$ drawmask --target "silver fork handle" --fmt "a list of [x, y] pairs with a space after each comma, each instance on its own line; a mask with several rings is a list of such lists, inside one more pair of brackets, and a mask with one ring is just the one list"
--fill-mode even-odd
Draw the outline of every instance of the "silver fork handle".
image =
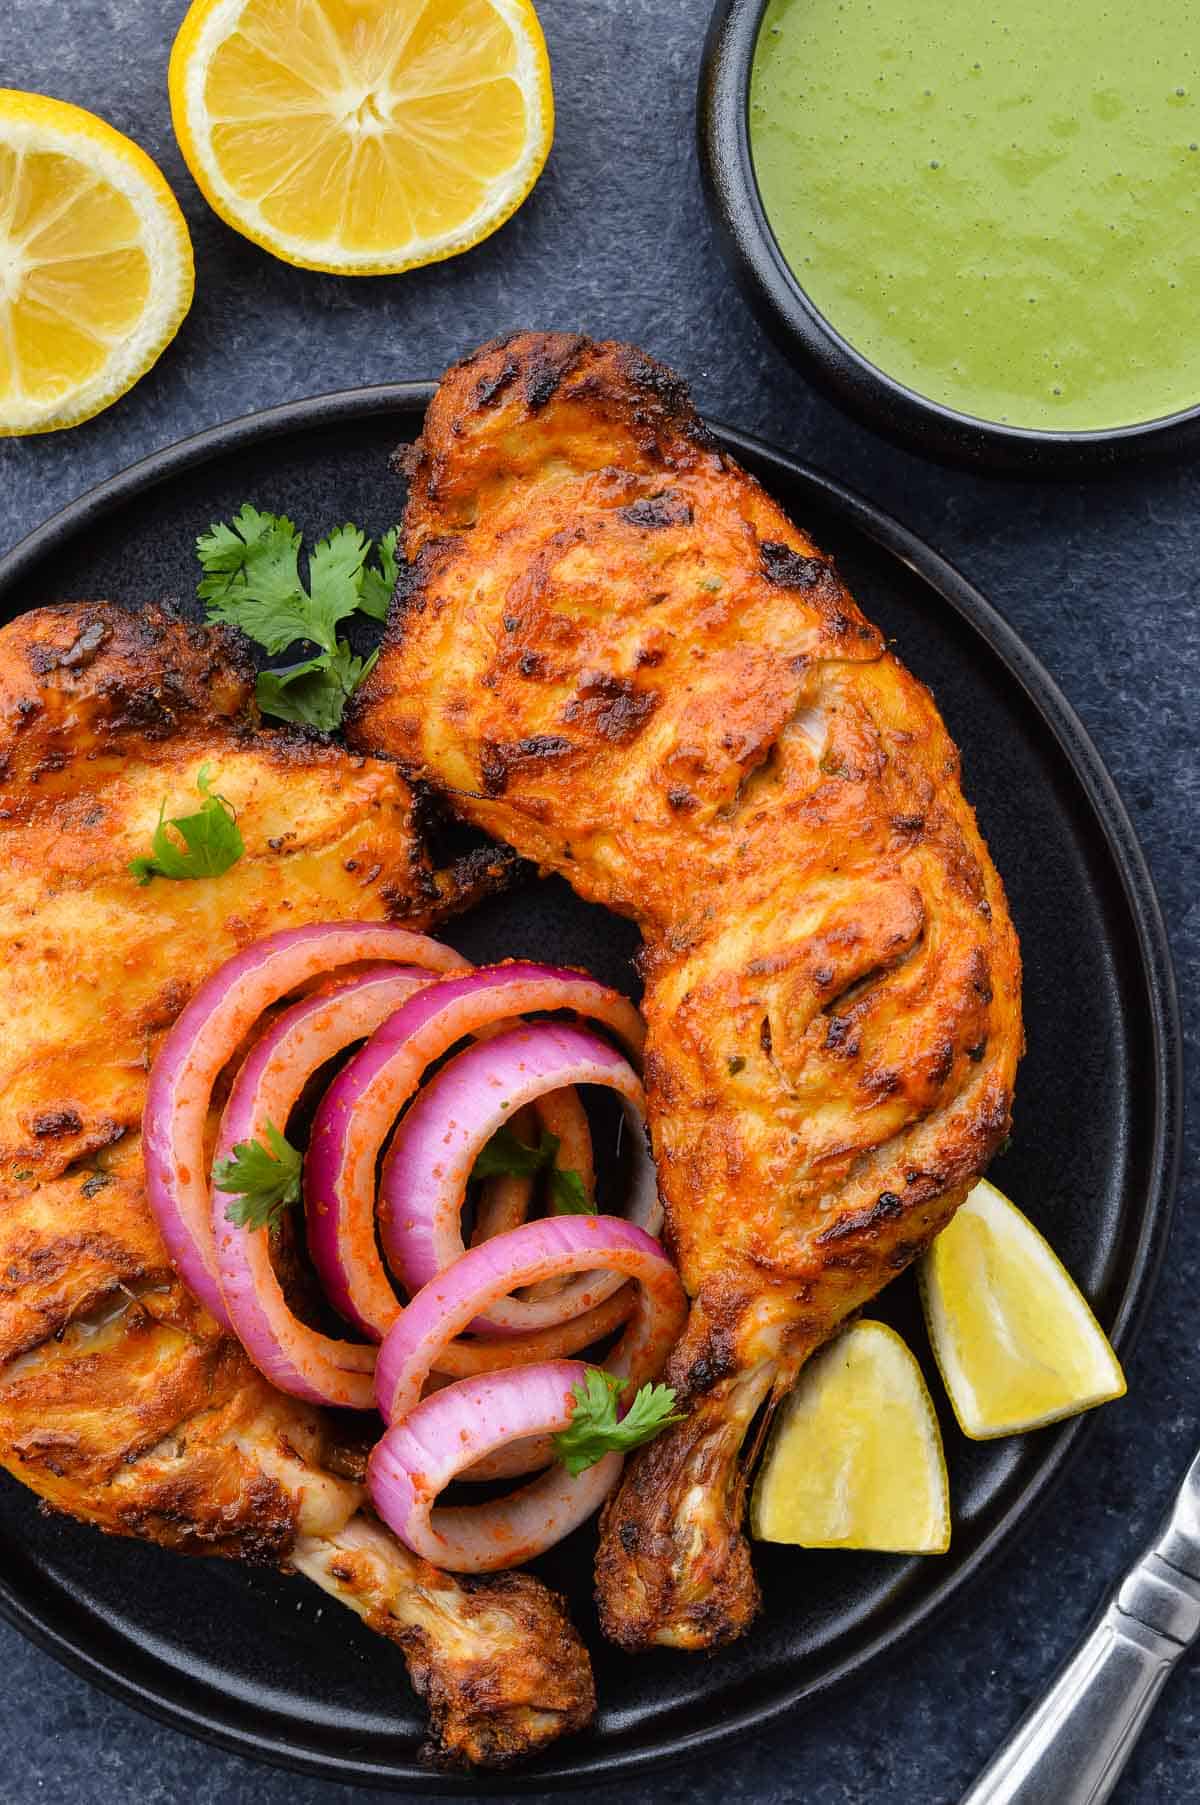
[[1200, 1584], [1151, 1551], [1137, 1563], [1045, 1695], [1029, 1712], [963, 1800], [961, 1805], [1098, 1805], [1108, 1799], [1172, 1667], [1200, 1630]]

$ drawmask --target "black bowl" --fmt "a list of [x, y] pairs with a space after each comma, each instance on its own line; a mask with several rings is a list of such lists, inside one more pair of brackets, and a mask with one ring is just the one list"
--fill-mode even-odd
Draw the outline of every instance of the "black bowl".
[[706, 192], [724, 250], [753, 308], [787, 355], [841, 406], [893, 440], [940, 460], [1009, 474], [1037, 476], [1096, 473], [1154, 457], [1179, 455], [1200, 444], [1200, 405], [1157, 420], [1101, 431], [1063, 432], [1016, 428], [949, 409], [907, 387], [857, 352], [818, 311], [782, 255], [761, 201], [749, 145], [749, 89], [752, 63], [767, 0], [716, 0], [702, 59], [698, 98], [699, 149]]

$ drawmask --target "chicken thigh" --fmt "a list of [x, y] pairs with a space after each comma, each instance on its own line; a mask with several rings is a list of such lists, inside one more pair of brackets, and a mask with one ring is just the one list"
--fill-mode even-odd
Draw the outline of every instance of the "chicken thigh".
[[[139, 1129], [149, 1068], [160, 1039], [202, 980], [241, 947], [278, 928], [324, 919], [399, 919], [421, 928], [465, 899], [459, 883], [430, 869], [412, 823], [412, 797], [392, 768], [292, 730], [262, 732], [251, 700], [253, 676], [228, 631], [191, 628], [153, 608], [136, 614], [99, 602], [40, 609], [0, 630], [0, 1461], [51, 1506], [123, 1536], [302, 1571], [398, 1644], [432, 1716], [436, 1752], [446, 1758], [501, 1764], [588, 1720], [594, 1702], [589, 1660], [554, 1594], [525, 1574], [474, 1584], [446, 1576], [407, 1552], [364, 1509], [356, 1462], [325, 1415], [275, 1391], [186, 1289], [171, 1267], [145, 1197]], [[194, 812], [200, 768], [236, 810], [246, 852], [223, 876], [137, 885], [127, 864], [148, 850], [159, 815]]]
[[694, 1303], [667, 1371], [685, 1418], [633, 1457], [605, 1513], [597, 1573], [603, 1627], [626, 1648], [711, 1646], [742, 1633], [759, 1601], [741, 1524], [748, 1434], [792, 1384], [806, 1357], [911, 1261], [946, 1222], [1007, 1133], [1021, 1034], [1019, 953], [1001, 885], [959, 785], [959, 758], [932, 701], [852, 601], [831, 563], [707, 433], [678, 377], [629, 346], [532, 333], [488, 345], [446, 374], [409, 456], [406, 558], [382, 653], [352, 715], [351, 740], [440, 789], [466, 818], [642, 927], [650, 1123], [672, 1244]]

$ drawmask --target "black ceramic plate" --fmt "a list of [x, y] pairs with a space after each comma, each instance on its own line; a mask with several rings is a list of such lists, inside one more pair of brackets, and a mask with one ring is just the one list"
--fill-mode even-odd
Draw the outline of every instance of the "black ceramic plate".
[[[1179, 1038], [1167, 944], [1149, 878], [1127, 816], [1085, 733], [1053, 683], [1001, 617], [940, 558], [885, 515], [824, 477], [736, 433], [721, 436], [840, 563], [854, 593], [936, 695], [963, 754], [966, 785], [1007, 886], [1024, 949], [1029, 1050], [1020, 1074], [1016, 1137], [994, 1174], [1048, 1233], [1123, 1352], [1146, 1304], [1167, 1229], [1179, 1117]], [[343, 1780], [481, 1793], [493, 1782], [427, 1774], [417, 1762], [422, 1720], [396, 1652], [305, 1582], [176, 1557], [41, 1514], [32, 1495], [0, 1475], [0, 1607], [17, 1626], [80, 1672], [168, 1722], [246, 1753]], [[1003, 1443], [969, 1444], [940, 1403], [951, 1478], [955, 1540], [948, 1556], [923, 1560], [760, 1547], [757, 1554], [767, 1609], [744, 1641], [709, 1658], [658, 1654], [629, 1661], [599, 1639], [591, 1604], [590, 1535], [584, 1530], [539, 1565], [563, 1589], [594, 1651], [601, 1710], [595, 1727], [528, 1771], [527, 1786], [594, 1776], [611, 1783], [647, 1764], [707, 1748], [814, 1697], [896, 1648], [1001, 1553], [1084, 1441], [1087, 1419]], [[60, 598], [189, 598], [195, 585], [192, 538], [245, 500], [289, 513], [311, 534], [350, 517], [377, 533], [397, 518], [403, 496], [386, 456], [417, 429], [428, 389], [413, 385], [319, 398], [217, 429], [149, 459], [62, 512], [0, 563], [0, 618]], [[632, 930], [548, 882], [487, 905], [448, 935], [475, 958], [527, 953], [580, 963], [632, 991]], [[879, 1303], [921, 1357], [940, 1400], [910, 1275]]]

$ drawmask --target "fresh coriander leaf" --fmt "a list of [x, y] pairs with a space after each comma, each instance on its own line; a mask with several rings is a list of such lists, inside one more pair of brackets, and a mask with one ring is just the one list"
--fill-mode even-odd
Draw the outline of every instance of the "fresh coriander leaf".
[[331, 653], [341, 648], [343, 642], [335, 640], [335, 630], [338, 623], [355, 612], [359, 608], [364, 559], [371, 543], [357, 527], [347, 524], [332, 532], [314, 547], [309, 560], [309, 584], [312, 612], [310, 629], [306, 636]]
[[560, 1168], [555, 1164], [560, 1144], [560, 1138], [543, 1129], [537, 1148], [528, 1146], [508, 1127], [502, 1127], [490, 1139], [477, 1156], [471, 1175], [472, 1179], [484, 1179], [496, 1176], [534, 1176], [546, 1170], [550, 1205], [554, 1214], [595, 1214], [597, 1206], [588, 1199], [581, 1175], [576, 1170]]
[[197, 592], [206, 603], [209, 618], [237, 626], [274, 656], [300, 640], [316, 644], [328, 655], [336, 653], [336, 624], [357, 610], [367, 539], [351, 524], [337, 529], [314, 547], [309, 560], [309, 588], [306, 592], [299, 570], [300, 534], [288, 518], [261, 513], [247, 503], [230, 526], [216, 525], [197, 541], [197, 552], [205, 573]]
[[568, 1426], [553, 1437], [557, 1457], [572, 1476], [578, 1475], [610, 1452], [626, 1452], [652, 1439], [669, 1424], [682, 1420], [682, 1414], [673, 1412], [675, 1393], [672, 1388], [654, 1383], [641, 1386], [624, 1418], [617, 1418], [617, 1400], [630, 1383], [593, 1366], [586, 1369], [584, 1379], [573, 1386], [574, 1409]]
[[559, 1138], [543, 1130], [538, 1147], [531, 1147], [522, 1142], [512, 1130], [506, 1126], [499, 1129], [479, 1152], [470, 1175], [476, 1180], [497, 1176], [534, 1176], [555, 1160], [559, 1145]]
[[290, 666], [260, 672], [256, 684], [256, 698], [261, 711], [278, 719], [314, 727], [324, 732], [332, 732], [341, 725], [347, 695], [336, 674], [331, 670], [326, 654]]
[[213, 1170], [213, 1183], [232, 1198], [225, 1211], [228, 1221], [252, 1229], [278, 1227], [284, 1210], [299, 1200], [302, 1156], [268, 1120], [264, 1126], [269, 1149], [259, 1140], [239, 1142], [233, 1148], [231, 1158], [215, 1163]]
[[346, 701], [373, 665], [378, 655], [376, 650], [363, 659], [354, 654], [345, 641], [339, 640], [332, 658], [324, 653], [294, 665], [260, 672], [256, 685], [256, 698], [262, 711], [277, 718], [314, 727], [324, 732], [333, 732], [341, 725]]
[[232, 523], [215, 525], [196, 542], [204, 574], [197, 588], [211, 618], [238, 627], [273, 656], [301, 643], [318, 648], [315, 654], [282, 669], [261, 673], [256, 687], [263, 713], [330, 732], [340, 727], [346, 699], [369, 672], [377, 654], [360, 658], [336, 632], [339, 622], [360, 610], [376, 618], [384, 618], [396, 576], [396, 530], [385, 536], [378, 549], [378, 568], [366, 566], [372, 545], [364, 533], [350, 523], [336, 529], [314, 547], [308, 559], [308, 589], [300, 573], [301, 536], [290, 519], [261, 512], [246, 503]]
[[331, 665], [338, 677], [348, 698], [367, 676], [377, 661], [381, 649], [377, 647], [364, 656], [355, 655], [346, 642], [339, 639], [336, 652]]
[[386, 619], [398, 579], [398, 564], [396, 552], [398, 540], [398, 528], [392, 528], [380, 540], [377, 549], [378, 569], [369, 560], [364, 564], [359, 602], [360, 609], [371, 617], [381, 621]]
[[230, 525], [217, 524], [197, 540], [196, 550], [205, 574], [198, 586], [198, 594], [206, 604], [208, 618], [238, 627], [274, 656], [297, 641], [315, 638], [312, 606], [302, 584], [298, 565], [301, 537], [293, 522], [285, 517], [263, 514], [247, 503]]
[[[232, 805], [224, 797], [212, 791], [207, 763], [198, 772], [196, 784], [204, 799], [200, 808], [195, 814], [165, 819], [166, 798], [161, 804], [158, 823], [152, 839], [152, 854], [139, 856], [129, 862], [129, 871], [143, 887], [157, 877], [180, 880], [222, 875], [244, 855], [245, 848]], [[182, 849], [170, 830], [183, 842]]]
[[220, 595], [251, 563], [257, 566], [260, 582], [285, 597], [300, 588], [297, 560], [301, 537], [293, 522], [285, 517], [262, 513], [247, 502], [232, 523], [216, 523], [196, 541], [196, 551], [206, 575], [199, 587], [201, 596]]
[[589, 1200], [580, 1173], [573, 1169], [562, 1169], [552, 1166], [548, 1174], [548, 1194], [553, 1214], [568, 1215], [597, 1214], [596, 1203]]

